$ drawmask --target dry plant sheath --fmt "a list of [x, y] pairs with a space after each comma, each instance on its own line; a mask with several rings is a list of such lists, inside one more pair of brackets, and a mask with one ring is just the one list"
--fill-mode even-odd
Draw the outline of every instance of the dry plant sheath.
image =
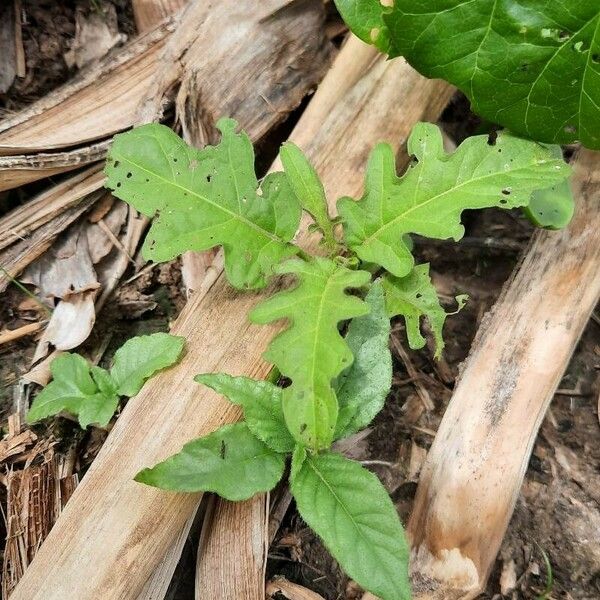
[[573, 185], [577, 209], [572, 223], [563, 232], [538, 232], [519, 268], [479, 330], [466, 365], [423, 468], [408, 531], [412, 544], [412, 566], [416, 598], [474, 597], [483, 590], [513, 510], [539, 427], [581, 334], [600, 296], [600, 160], [597, 153], [582, 149], [574, 161]]

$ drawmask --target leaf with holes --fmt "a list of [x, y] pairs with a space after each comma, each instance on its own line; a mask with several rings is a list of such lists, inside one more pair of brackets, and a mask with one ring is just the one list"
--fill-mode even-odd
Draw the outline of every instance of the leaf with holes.
[[226, 397], [233, 403], [243, 407], [245, 422], [252, 433], [275, 451], [285, 453], [292, 452], [296, 443], [288, 430], [284, 418], [282, 404], [282, 389], [267, 381], [259, 381], [243, 376], [235, 377], [222, 373], [208, 374], [196, 375], [195, 381], [203, 384]]
[[289, 324], [286, 330], [275, 337], [264, 356], [266, 360], [276, 365], [281, 373], [292, 380], [291, 385], [283, 391], [283, 411], [288, 428], [297, 441], [314, 450], [326, 448], [331, 444], [338, 412], [338, 402], [331, 382], [353, 361], [352, 353], [339, 332], [338, 325], [341, 321], [367, 313], [368, 305], [358, 298], [347, 294], [346, 289], [361, 287], [369, 281], [371, 275], [364, 271], [352, 271], [327, 259], [316, 257], [309, 262], [293, 259], [275, 268], [278, 273], [295, 275], [299, 283], [293, 288], [279, 293], [263, 302], [252, 311], [249, 318], [256, 323], [267, 323], [281, 319], [287, 319]]
[[[436, 348], [434, 357], [439, 358], [444, 348], [443, 327], [448, 314], [440, 304], [435, 288], [432, 283], [429, 274], [429, 264], [422, 264], [414, 267], [408, 276], [399, 278], [388, 275], [384, 278], [383, 285], [385, 290], [387, 314], [390, 318], [400, 315], [404, 316], [409, 346], [413, 349], [420, 349], [425, 345], [426, 341], [421, 332], [421, 318], [427, 318], [433, 334]], [[455, 297], [458, 305], [457, 312], [463, 308], [468, 296], [460, 295]]]
[[366, 427], [383, 407], [392, 384], [392, 360], [389, 348], [390, 323], [386, 311], [384, 294], [381, 281], [375, 281], [364, 300], [371, 308], [368, 314], [357, 317], [350, 322], [345, 339], [354, 357], [352, 365], [339, 376], [335, 386], [339, 405], [339, 413], [336, 425], [335, 438], [345, 437]]
[[151, 335], [139, 336], [128, 340], [115, 354], [113, 364], [110, 373], [120, 395], [133, 396], [137, 394], [146, 380], [158, 371], [172, 365], [177, 362], [183, 350], [185, 338], [164, 333], [156, 333]]
[[589, 148], [600, 149], [600, 4], [595, 0], [437, 0], [397, 0], [381, 3], [377, 0], [335, 0], [341, 13], [352, 30], [365, 41], [394, 56], [404, 56], [413, 67], [428, 77], [445, 79], [459, 88], [468, 96], [476, 113], [521, 135], [545, 142], [565, 144], [579, 140]]
[[555, 158], [546, 147], [530, 141], [514, 137], [507, 133], [499, 133], [494, 145], [489, 145], [487, 136], [475, 136], [467, 139], [450, 155], [443, 150], [441, 133], [435, 125], [419, 123], [413, 129], [408, 141], [408, 152], [417, 160], [400, 179], [396, 174], [394, 153], [388, 144], [380, 144], [371, 152], [366, 175], [365, 192], [362, 199], [357, 202], [350, 198], [341, 198], [337, 205], [343, 221], [346, 242], [362, 260], [380, 265], [397, 277], [407, 276], [415, 263], [403, 235], [411, 233], [439, 239], [452, 238], [459, 240], [465, 232], [460, 222], [462, 210], [496, 206], [509, 208], [527, 205], [533, 191], [559, 183], [569, 175], [570, 167], [561, 159]]
[[326, 453], [306, 457], [300, 467], [296, 465], [291, 487], [300, 514], [304, 520], [323, 540], [326, 546], [348, 575], [360, 585], [383, 600], [407, 600], [411, 597], [408, 573], [409, 550], [397, 512], [385, 489], [376, 476], [355, 462], [333, 453]]
[[260, 188], [255, 174], [253, 149], [247, 134], [235, 132], [236, 122], [229, 119], [223, 119], [217, 124], [222, 133], [221, 144], [198, 150], [189, 146], [167, 127], [156, 124], [145, 125], [115, 137], [106, 166], [107, 184], [114, 194], [154, 220], [144, 244], [144, 256], [149, 260], [166, 261], [188, 250], [202, 251], [222, 244], [225, 254], [225, 270], [230, 283], [238, 288], [259, 288], [264, 286], [274, 264], [296, 253], [298, 249], [290, 243], [298, 227], [301, 209], [284, 173], [273, 173], [265, 178]]
[[274, 488], [283, 475], [285, 463], [284, 456], [274, 451], [252, 434], [244, 422], [224, 426], [215, 432], [186, 444], [180, 452], [153, 467], [142, 470], [134, 479], [138, 482], [168, 490], [183, 492], [214, 492], [227, 499], [236, 501], [248, 499], [257, 493], [269, 491]]

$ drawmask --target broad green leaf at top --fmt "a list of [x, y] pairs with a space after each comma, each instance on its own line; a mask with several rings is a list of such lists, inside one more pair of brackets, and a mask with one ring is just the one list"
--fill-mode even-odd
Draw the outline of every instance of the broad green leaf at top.
[[202, 251], [222, 244], [225, 254], [225, 270], [230, 283], [237, 288], [259, 288], [264, 286], [274, 264], [296, 253], [298, 249], [290, 243], [299, 225], [301, 208], [283, 173], [274, 173], [266, 177], [260, 187], [255, 174], [253, 147], [247, 135], [235, 132], [236, 121], [223, 119], [217, 124], [222, 133], [222, 141], [216, 146], [208, 146], [201, 150], [189, 146], [169, 128], [158, 124], [148, 124], [116, 136], [106, 165], [107, 185], [115, 195], [154, 220], [143, 247], [144, 256], [149, 260], [166, 261], [188, 250]]
[[142, 470], [134, 479], [138, 482], [168, 490], [183, 492], [214, 492], [229, 500], [236, 501], [248, 499], [257, 493], [271, 490], [282, 477], [285, 464], [284, 455], [275, 452], [252, 434], [244, 422], [224, 426], [215, 432], [186, 444], [180, 452], [153, 467]]
[[95, 368], [93, 378], [88, 362], [80, 355], [68, 353], [63, 353], [53, 360], [50, 366], [53, 379], [35, 398], [27, 415], [27, 421], [31, 423], [64, 411], [77, 416], [81, 427], [85, 429], [89, 424], [97, 424], [101, 426], [106, 426], [117, 408], [119, 398], [110, 382], [109, 376], [103, 369]]
[[401, 178], [396, 175], [394, 153], [388, 144], [380, 144], [373, 149], [368, 161], [364, 196], [357, 202], [350, 198], [341, 198], [338, 203], [338, 209], [343, 222], [346, 242], [362, 260], [378, 264], [397, 277], [407, 276], [415, 262], [405, 240], [405, 234], [412, 233], [438, 239], [460, 239], [464, 233], [461, 218], [462, 210], [490, 207], [510, 208], [528, 205], [533, 190], [545, 188], [563, 181], [570, 173], [570, 168], [562, 159], [554, 157], [549, 149], [541, 145], [500, 131], [493, 145], [488, 142], [488, 136], [475, 136], [468, 138], [451, 154], [444, 152], [440, 130], [433, 124], [419, 123], [413, 128], [408, 141], [408, 153], [415, 157], [415, 161]]
[[150, 335], [140, 336], [129, 339], [115, 354], [112, 367], [110, 373], [115, 383], [118, 394], [132, 397], [137, 394], [146, 380], [156, 372], [177, 362], [182, 352], [185, 342], [185, 338], [164, 333], [156, 333]]
[[379, 0], [334, 0], [337, 8], [343, 19], [357, 37], [366, 42], [375, 46], [382, 52], [387, 53], [390, 45], [389, 32], [387, 25], [384, 20], [384, 14], [390, 12], [392, 0], [383, 1]]
[[295, 287], [281, 292], [263, 302], [254, 309], [249, 316], [254, 323], [266, 323], [285, 318], [289, 324], [285, 330], [274, 338], [264, 356], [266, 360], [276, 365], [281, 373], [292, 380], [291, 385], [283, 390], [283, 411], [288, 428], [298, 442], [314, 450], [328, 448], [332, 441], [338, 412], [338, 405], [332, 382], [353, 360], [352, 353], [338, 330], [338, 325], [341, 321], [368, 313], [369, 306], [358, 298], [345, 293], [347, 289], [361, 287], [369, 281], [371, 275], [364, 271], [353, 271], [326, 259], [317, 257], [307, 262], [295, 258], [275, 267], [279, 274], [294, 274], [298, 281]]
[[335, 385], [339, 406], [339, 413], [336, 425], [335, 438], [345, 437], [368, 426], [371, 421], [382, 409], [391, 387], [392, 379], [392, 360], [389, 348], [390, 322], [386, 310], [384, 293], [381, 281], [375, 281], [364, 299], [371, 309], [368, 314], [354, 318], [349, 325], [345, 339], [354, 357], [353, 364], [339, 376]]
[[295, 441], [287, 429], [284, 417], [282, 403], [282, 389], [267, 381], [261, 381], [241, 376], [235, 377], [222, 373], [208, 373], [195, 376], [195, 381], [203, 384], [226, 397], [233, 403], [243, 406], [245, 422], [252, 433], [275, 451], [285, 453], [292, 452], [295, 446]]
[[542, 142], [563, 144], [578, 141], [591, 149], [600, 149], [600, 3], [596, 0], [397, 0], [388, 3], [375, 0], [335, 0], [340, 12], [355, 34], [392, 56], [404, 56], [413, 67], [428, 77], [445, 79], [459, 88], [468, 96], [475, 112], [488, 120], [502, 125], [519, 134]]
[[282, 145], [280, 152], [280, 157], [289, 183], [303, 209], [313, 217], [316, 224], [323, 234], [323, 242], [330, 248], [335, 248], [336, 244], [332, 222], [329, 216], [326, 197], [323, 185], [315, 170], [299, 148], [291, 142], [287, 142]]
[[[383, 281], [385, 291], [387, 312], [390, 318], [400, 315], [404, 317], [409, 345], [411, 349], [421, 349], [427, 342], [421, 332], [421, 318], [427, 318], [432, 331], [435, 344], [435, 357], [439, 358], [444, 348], [443, 327], [448, 314], [440, 304], [435, 288], [432, 283], [429, 274], [429, 264], [422, 264], [414, 267], [408, 276], [401, 278], [386, 275]], [[467, 296], [460, 295], [456, 297], [459, 311], [464, 305]]]
[[394, 506], [385, 489], [376, 476], [365, 469], [360, 464], [333, 453], [306, 456], [300, 467], [296, 467], [291, 483], [291, 490], [302, 518], [319, 536], [347, 574], [364, 588], [383, 600], [409, 600], [411, 596], [408, 572], [409, 550], [401, 523]]

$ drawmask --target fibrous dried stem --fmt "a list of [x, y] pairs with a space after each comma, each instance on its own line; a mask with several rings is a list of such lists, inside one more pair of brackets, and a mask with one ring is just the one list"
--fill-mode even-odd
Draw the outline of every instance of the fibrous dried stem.
[[539, 231], [491, 313], [484, 318], [461, 376], [423, 468], [408, 531], [412, 544], [412, 570], [416, 597], [431, 599], [475, 597], [484, 588], [513, 510], [539, 427], [581, 334], [600, 296], [600, 161], [597, 153], [582, 149], [574, 161], [573, 187], [576, 200], [576, 211], [572, 222], [564, 231]]

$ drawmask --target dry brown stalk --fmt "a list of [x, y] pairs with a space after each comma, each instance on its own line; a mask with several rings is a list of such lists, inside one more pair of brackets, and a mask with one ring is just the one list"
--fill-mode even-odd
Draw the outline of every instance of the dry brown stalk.
[[412, 544], [412, 570], [416, 597], [425, 599], [472, 598], [484, 589], [514, 507], [539, 427], [581, 334], [600, 296], [600, 160], [597, 153], [581, 149], [575, 160], [573, 183], [577, 213], [568, 228], [560, 232], [538, 231], [519, 267], [490, 314], [486, 316], [473, 344], [471, 352], [423, 468], [408, 531]]

